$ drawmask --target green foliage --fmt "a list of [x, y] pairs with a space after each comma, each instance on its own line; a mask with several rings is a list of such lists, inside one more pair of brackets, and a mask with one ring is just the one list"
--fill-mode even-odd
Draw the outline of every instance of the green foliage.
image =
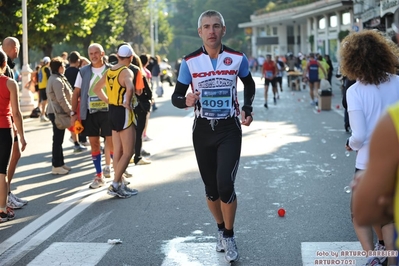
[[293, 1], [277, 1], [275, 5], [273, 2], [270, 2], [267, 6], [256, 11], [255, 14], [258, 15], [264, 14], [270, 12], [274, 12], [286, 9], [297, 7], [310, 4], [321, 0], [295, 0]]
[[344, 38], [350, 34], [350, 31], [348, 30], [344, 30], [346, 31], [341, 31], [338, 33], [338, 37], [339, 41], [342, 41]]

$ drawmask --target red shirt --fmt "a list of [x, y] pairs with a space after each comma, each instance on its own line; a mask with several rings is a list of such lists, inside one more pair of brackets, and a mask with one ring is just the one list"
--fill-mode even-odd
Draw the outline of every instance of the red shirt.
[[276, 66], [273, 60], [269, 62], [266, 60], [263, 65], [263, 71], [265, 78], [266, 78], [270, 79], [271, 77], [276, 75]]
[[7, 82], [9, 78], [9, 77], [3, 75], [1, 76], [0, 77], [0, 128], [12, 128], [11, 111], [10, 94], [9, 90], [7, 86]]

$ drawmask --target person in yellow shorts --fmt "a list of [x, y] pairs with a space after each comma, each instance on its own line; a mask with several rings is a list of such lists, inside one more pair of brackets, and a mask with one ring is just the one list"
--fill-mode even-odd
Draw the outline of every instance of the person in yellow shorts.
[[[111, 125], [114, 150], [113, 164], [114, 168], [114, 179], [108, 190], [108, 194], [122, 198], [127, 198], [138, 193], [137, 189], [132, 189], [126, 186], [122, 181], [122, 176], [125, 171], [134, 152], [135, 130], [136, 119], [133, 110], [132, 102], [135, 93], [139, 95], [142, 91], [135, 91], [133, 83], [134, 74], [128, 67], [132, 60], [134, 51], [129, 45], [123, 45], [119, 47], [117, 55], [118, 59], [118, 63], [107, 70], [100, 80], [98, 81], [93, 90], [98, 97], [109, 105], [109, 117]], [[106, 95], [102, 89], [106, 85]]]

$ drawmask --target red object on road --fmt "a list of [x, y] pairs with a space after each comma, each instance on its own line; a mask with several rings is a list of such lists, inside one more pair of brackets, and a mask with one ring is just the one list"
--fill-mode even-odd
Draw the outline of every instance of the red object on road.
[[284, 217], [285, 215], [285, 210], [282, 208], [281, 207], [278, 211], [278, 215], [281, 217]]

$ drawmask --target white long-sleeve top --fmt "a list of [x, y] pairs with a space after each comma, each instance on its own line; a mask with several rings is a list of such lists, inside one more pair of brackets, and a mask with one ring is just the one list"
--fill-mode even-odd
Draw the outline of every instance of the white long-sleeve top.
[[388, 81], [378, 85], [370, 84], [364, 84], [358, 81], [347, 90], [347, 100], [350, 125], [352, 131], [352, 135], [349, 139], [349, 145], [353, 150], [357, 151], [356, 164], [356, 168], [361, 169], [366, 169], [369, 157], [369, 140], [378, 120], [385, 111], [389, 105], [399, 101], [399, 76], [395, 75], [391, 75]]

